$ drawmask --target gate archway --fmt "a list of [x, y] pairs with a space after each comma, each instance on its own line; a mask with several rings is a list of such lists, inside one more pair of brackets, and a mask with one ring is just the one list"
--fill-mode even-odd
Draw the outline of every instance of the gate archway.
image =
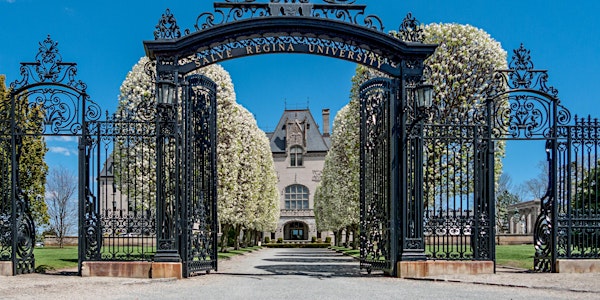
[[[2, 198], [0, 202], [0, 217], [2, 221], [0, 247], [2, 251], [1, 259], [12, 263], [12, 274], [32, 273], [35, 268], [33, 249], [35, 241], [35, 226], [32, 211], [29, 187], [23, 177], [29, 170], [23, 169], [43, 166], [29, 166], [21, 165], [22, 157], [28, 151], [35, 151], [27, 148], [33, 140], [41, 141], [42, 137], [57, 136], [68, 136], [81, 137], [85, 135], [87, 123], [98, 120], [102, 114], [100, 108], [86, 93], [87, 84], [77, 79], [77, 67], [75, 63], [63, 62], [55, 41], [49, 37], [39, 44], [39, 51], [34, 62], [21, 63], [21, 72], [22, 78], [11, 83], [8, 102], [0, 103], [3, 113], [1, 122], [4, 126], [0, 142], [2, 177]], [[87, 195], [80, 172], [79, 181], [79, 199], [86, 199]], [[80, 171], [85, 158], [80, 150], [79, 156]], [[79, 139], [80, 147], [83, 139]]]
[[[387, 78], [381, 78], [371, 89], [374, 93], [365, 93], [362, 101], [367, 102], [369, 107], [364, 109], [362, 130], [367, 139], [376, 140], [361, 154], [364, 161], [377, 162], [362, 171], [371, 170], [366, 181], [375, 180], [371, 187], [363, 186], [366, 192], [361, 193], [366, 204], [362, 206], [361, 237], [361, 266], [368, 269], [380, 269], [395, 275], [397, 264], [402, 248], [406, 259], [421, 259], [424, 252], [423, 238], [408, 236], [410, 223], [398, 221], [401, 215], [412, 215], [411, 207], [402, 204], [408, 198], [403, 196], [400, 183], [407, 160], [403, 156], [405, 151], [401, 150], [404, 139], [403, 134], [412, 105], [408, 103], [414, 90], [421, 83], [424, 66], [423, 61], [435, 51], [436, 46], [423, 44], [421, 31], [416, 20], [409, 14], [400, 30], [403, 40], [383, 32], [383, 24], [378, 17], [365, 15], [365, 5], [354, 5], [355, 1], [327, 0], [323, 4], [311, 3], [307, 0], [263, 3], [252, 1], [229, 1], [214, 4], [215, 12], [200, 14], [193, 30], [181, 30], [172, 13], [168, 9], [162, 16], [154, 32], [155, 40], [144, 42], [147, 56], [155, 61], [148, 69], [155, 70], [156, 89], [159, 103], [161, 95], [176, 95], [165, 102], [178, 101], [185, 103], [187, 98], [176, 99], [177, 91], [185, 82], [184, 77], [193, 70], [218, 62], [246, 56], [280, 53], [297, 53], [326, 56], [349, 61], [367, 66], [382, 72]], [[181, 256], [174, 243], [164, 243], [165, 247], [159, 246], [157, 254], [164, 253], [173, 260], [182, 259], [185, 265], [191, 258]], [[159, 234], [165, 234], [165, 240], [175, 241], [177, 237], [159, 227]], [[414, 238], [410, 247], [399, 247], [399, 241], [403, 238]], [[205, 198], [206, 206], [210, 208], [217, 198]], [[183, 276], [202, 270], [190, 268]], [[165, 211], [164, 219], [176, 219]], [[177, 205], [185, 208], [187, 199]], [[385, 90], [375, 91], [383, 86]]]
[[534, 231], [534, 270], [540, 272], [558, 272], [558, 261], [563, 259], [565, 264], [569, 264], [569, 260], [600, 258], [600, 223], [597, 216], [599, 199], [597, 188], [600, 163], [600, 124], [590, 116], [582, 118], [573, 117], [568, 109], [563, 106], [558, 96], [558, 90], [548, 84], [548, 71], [535, 68], [529, 51], [522, 44], [514, 53], [508, 69], [498, 71], [494, 79], [502, 90], [488, 90], [487, 111], [492, 141], [504, 140], [523, 141], [540, 140], [546, 142], [545, 149], [547, 158], [548, 174], [546, 192], [540, 200], [540, 213], [535, 220]]

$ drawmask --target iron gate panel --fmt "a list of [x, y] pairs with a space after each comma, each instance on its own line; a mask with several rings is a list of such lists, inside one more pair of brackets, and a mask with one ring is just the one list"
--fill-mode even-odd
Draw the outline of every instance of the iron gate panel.
[[494, 260], [494, 234], [493, 205], [489, 190], [494, 187], [489, 180], [490, 172], [493, 177], [493, 155], [489, 150], [489, 140], [485, 138], [487, 131], [485, 125], [471, 124], [463, 118], [463, 122], [440, 124], [427, 124], [423, 125], [424, 153], [423, 166], [424, 218], [424, 231], [426, 247], [426, 254], [429, 259], [460, 260]]
[[11, 130], [10, 103], [9, 99], [0, 99], [0, 186], [0, 261], [11, 261], [12, 259], [12, 211], [12, 202], [11, 191], [12, 187], [11, 172], [11, 155], [12, 151], [11, 142]]
[[580, 259], [600, 259], [600, 124], [597, 119], [588, 118], [575, 119], [575, 125], [560, 127], [557, 148], [557, 179], [557, 199], [556, 203], [557, 233], [556, 243], [557, 258]]
[[217, 116], [216, 105], [216, 84], [207, 77], [200, 75], [191, 75], [186, 78], [182, 107], [183, 127], [182, 145], [181, 149], [183, 161], [181, 182], [183, 187], [182, 204], [182, 242], [180, 246], [184, 276], [188, 277], [194, 273], [204, 271], [217, 270], [217, 235], [218, 231], [217, 214], [217, 176], [216, 159], [217, 133], [216, 120]]
[[[2, 167], [6, 172], [2, 176], [11, 176], [2, 182], [2, 208], [6, 207], [7, 199], [11, 201], [10, 208], [12, 212], [8, 221], [11, 227], [11, 235], [4, 235], [3, 239], [10, 236], [14, 275], [33, 272], [35, 268], [33, 252], [35, 237], [35, 226], [31, 206], [30, 191], [26, 185], [28, 169], [21, 169], [20, 163], [23, 153], [34, 155], [27, 145], [43, 141], [43, 136], [79, 136], [87, 120], [97, 120], [100, 116], [99, 106], [90, 99], [86, 92], [86, 84], [77, 79], [77, 68], [75, 63], [63, 62], [55, 41], [49, 37], [39, 43], [39, 50], [34, 62], [21, 63], [20, 73], [22, 78], [11, 83], [10, 88], [10, 103], [3, 103], [5, 109], [8, 104], [10, 114], [6, 123], [7, 116], [1, 116], [4, 130], [10, 130], [10, 146], [6, 149], [6, 131], [1, 134], [2, 151], [8, 150], [10, 154], [2, 153]], [[2, 224], [7, 222], [5, 216], [0, 216]]]
[[80, 261], [109, 260], [152, 260], [156, 250], [156, 208], [155, 204], [156, 184], [156, 124], [153, 118], [144, 118], [142, 114], [122, 111], [117, 115], [102, 121], [90, 122], [84, 135], [84, 151], [80, 155], [83, 165], [84, 196], [80, 201], [82, 216], [80, 248]]
[[389, 181], [391, 170], [390, 150], [391, 124], [394, 120], [390, 116], [390, 103], [395, 103], [395, 80], [383, 78], [377, 78], [364, 83], [360, 88], [360, 99], [361, 103], [360, 152], [361, 169], [360, 176], [360, 241], [361, 245], [360, 252], [360, 267], [365, 269], [369, 272], [373, 269], [386, 271], [391, 273], [395, 267], [397, 256], [394, 252], [394, 243], [397, 243], [396, 232], [391, 215], [394, 208], [390, 192], [391, 185]]

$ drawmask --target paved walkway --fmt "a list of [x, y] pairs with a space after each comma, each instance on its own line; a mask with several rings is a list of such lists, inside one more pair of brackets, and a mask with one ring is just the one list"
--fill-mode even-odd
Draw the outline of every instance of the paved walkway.
[[550, 290], [557, 290], [587, 293], [597, 293], [598, 300], [600, 297], [600, 273], [568, 274], [561, 273], [557, 274], [547, 274], [533, 273], [526, 270], [498, 267], [495, 274], [477, 275], [456, 275], [436, 276], [420, 279], [441, 282], [451, 282], [492, 285], [497, 286], [513, 287]]
[[600, 299], [597, 287], [600, 283], [600, 277], [596, 274], [536, 274], [501, 272], [497, 274], [476, 277], [458, 276], [431, 278], [424, 280], [409, 280], [385, 277], [375, 273], [368, 275], [360, 270], [355, 259], [324, 249], [264, 249], [259, 251], [220, 262], [219, 271], [183, 280], [168, 279], [164, 280], [109, 278], [84, 278], [76, 276], [66, 276], [33, 274], [9, 277], [0, 277], [0, 299], [230, 299], [458, 299]]

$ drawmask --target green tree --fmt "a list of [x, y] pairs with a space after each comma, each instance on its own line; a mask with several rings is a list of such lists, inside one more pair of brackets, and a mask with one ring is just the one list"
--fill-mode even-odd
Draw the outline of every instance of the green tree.
[[521, 202], [519, 196], [511, 191], [512, 187], [512, 180], [508, 174], [505, 173], [501, 175], [497, 185], [496, 192], [496, 205], [495, 209], [496, 215], [496, 233], [507, 232], [509, 222], [511, 217], [515, 216], [518, 212], [510, 209], [510, 206]]
[[600, 211], [600, 169], [599, 171], [600, 160], [594, 164], [593, 160], [589, 160], [592, 162], [588, 165], [595, 165], [590, 169], [583, 172], [583, 180], [577, 185], [576, 189], [575, 198], [572, 204], [574, 208], [580, 210], [579, 214], [598, 214]]
[[[44, 225], [48, 224], [49, 218], [45, 201], [45, 192], [46, 176], [48, 172], [48, 167], [44, 159], [47, 149], [45, 141], [41, 135], [27, 135], [21, 137], [21, 150], [18, 162], [19, 168], [20, 189], [29, 197], [31, 211], [36, 225]], [[35, 131], [43, 126], [43, 121], [44, 113], [43, 108], [29, 105], [29, 99], [26, 97], [21, 97], [17, 96], [15, 100], [15, 115], [17, 126], [23, 127], [27, 130]], [[0, 119], [5, 120], [10, 120], [10, 93], [6, 87], [4, 74], [0, 76]], [[2, 161], [3, 164], [10, 164], [10, 143], [2, 143], [1, 157], [9, 159], [6, 161]], [[5, 128], [2, 134], [10, 138], [10, 128]], [[8, 121], [2, 125], [11, 125]], [[10, 174], [10, 168], [7, 168], [7, 174]]]

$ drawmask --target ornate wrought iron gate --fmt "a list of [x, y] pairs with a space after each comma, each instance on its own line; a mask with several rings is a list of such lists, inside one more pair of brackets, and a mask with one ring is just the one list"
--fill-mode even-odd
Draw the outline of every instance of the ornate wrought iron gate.
[[10, 103], [2, 103], [3, 114], [0, 118], [3, 126], [0, 138], [1, 152], [0, 156], [2, 173], [0, 213], [1, 260], [10, 259], [13, 265], [13, 274], [31, 273], [35, 268], [33, 250], [35, 239], [35, 226], [32, 213], [29, 185], [25, 181], [30, 168], [42, 168], [42, 166], [20, 165], [26, 150], [28, 155], [38, 155], [40, 159], [44, 154], [44, 150], [31, 148], [32, 143], [43, 143], [43, 137], [52, 136], [80, 136], [82, 128], [87, 127], [86, 122], [97, 120], [100, 116], [99, 106], [90, 100], [86, 92], [86, 84], [76, 79], [77, 71], [76, 64], [62, 62], [62, 58], [57, 48], [57, 43], [49, 38], [40, 42], [36, 62], [21, 63], [21, 79], [10, 84]]
[[422, 130], [424, 152], [421, 166], [424, 175], [422, 185], [415, 188], [422, 190], [424, 207], [424, 233], [426, 245], [426, 254], [429, 259], [458, 260], [494, 260], [494, 243], [493, 166], [493, 149], [488, 134], [487, 126], [471, 120], [466, 113], [458, 118], [446, 116], [433, 122], [423, 125], [423, 129], [416, 128], [415, 132]]
[[360, 156], [361, 171], [360, 176], [360, 266], [370, 273], [372, 269], [383, 270], [389, 273], [393, 273], [397, 258], [397, 224], [395, 224], [397, 211], [396, 202], [392, 195], [394, 184], [392, 165], [392, 129], [394, 125], [395, 115], [394, 107], [398, 93], [398, 81], [384, 78], [377, 78], [364, 83], [360, 88], [359, 94], [361, 99]]
[[217, 133], [216, 120], [217, 116], [216, 109], [216, 84], [205, 76], [197, 75], [187, 76], [183, 97], [182, 114], [183, 118], [182, 157], [184, 162], [182, 176], [183, 198], [182, 209], [182, 241], [180, 249], [184, 265], [184, 276], [189, 276], [193, 273], [204, 271], [217, 270], [217, 235], [218, 231], [217, 208], [217, 188], [216, 149]]
[[[556, 198], [554, 215], [556, 216], [555, 226], [556, 242], [554, 250], [556, 259], [600, 259], [600, 121], [589, 117], [583, 118], [575, 118], [575, 124], [568, 126], [559, 126], [555, 157], [556, 171]], [[543, 239], [543, 233], [547, 229], [540, 220], [540, 225], [537, 229], [539, 237]], [[536, 266], [543, 271], [545, 266], [538, 260]]]

